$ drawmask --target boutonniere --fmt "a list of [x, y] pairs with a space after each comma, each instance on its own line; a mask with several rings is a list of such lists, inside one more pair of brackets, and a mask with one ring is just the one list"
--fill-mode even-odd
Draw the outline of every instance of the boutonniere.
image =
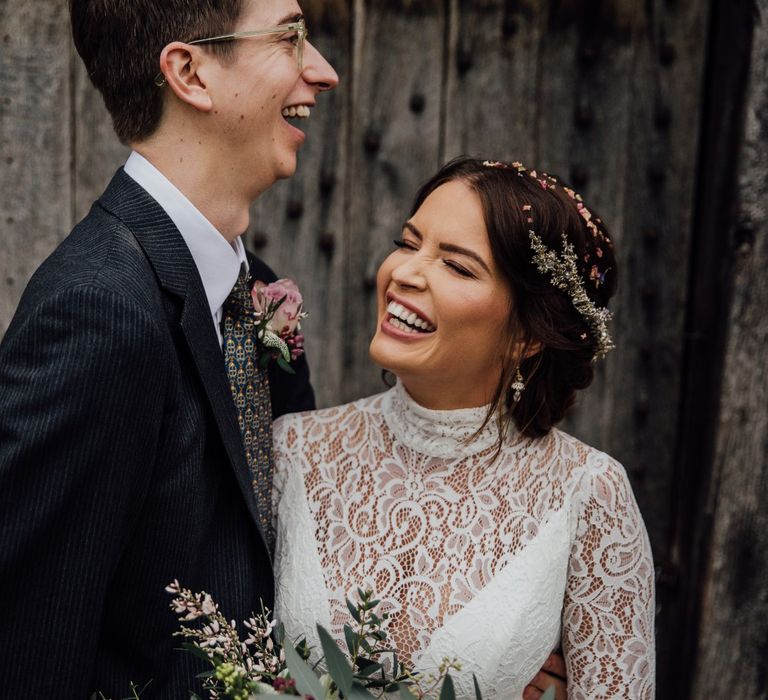
[[256, 316], [256, 332], [261, 348], [258, 361], [260, 366], [264, 369], [273, 358], [281, 369], [291, 374], [296, 374], [290, 364], [304, 353], [304, 337], [301, 331], [301, 322], [307, 315], [303, 310], [303, 298], [297, 286], [291, 279], [280, 279], [269, 284], [256, 280], [251, 292]]

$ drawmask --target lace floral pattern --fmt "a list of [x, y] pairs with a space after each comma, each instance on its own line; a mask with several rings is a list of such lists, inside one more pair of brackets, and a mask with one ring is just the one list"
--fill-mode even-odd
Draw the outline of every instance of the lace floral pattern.
[[570, 698], [653, 698], [654, 672], [653, 621], [653, 567], [646, 533], [623, 469], [613, 459], [556, 430], [537, 441], [509, 434], [497, 459], [495, 422], [478, 431], [487, 410], [431, 411], [416, 404], [399, 384], [388, 392], [344, 406], [284, 417], [275, 424], [276, 466], [275, 496], [278, 524], [276, 613], [289, 631], [300, 634], [321, 621], [340, 641], [349, 616], [345, 601], [359, 587], [373, 589], [390, 615], [389, 633], [402, 657], [425, 671], [448, 655], [460, 658], [466, 672], [456, 685], [461, 698], [472, 698], [471, 672], [477, 673], [486, 697], [518, 697], [553, 648], [561, 642], [568, 666]]

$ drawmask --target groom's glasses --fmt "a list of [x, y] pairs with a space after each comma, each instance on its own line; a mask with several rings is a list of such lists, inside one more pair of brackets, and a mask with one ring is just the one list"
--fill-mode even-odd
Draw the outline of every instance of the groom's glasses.
[[[295, 32], [295, 55], [300, 73], [303, 69], [303, 62], [304, 46], [307, 36], [307, 31], [304, 17], [296, 21], [267, 28], [233, 33], [189, 41], [188, 44], [199, 44], [223, 42], [282, 33], [288, 33]], [[158, 73], [154, 80], [156, 85], [161, 88], [165, 83], [165, 78], [162, 73]]]

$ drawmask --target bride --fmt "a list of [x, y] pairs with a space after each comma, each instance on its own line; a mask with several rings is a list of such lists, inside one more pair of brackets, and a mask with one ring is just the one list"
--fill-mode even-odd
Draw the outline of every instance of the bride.
[[422, 187], [395, 247], [378, 272], [378, 327], [369, 349], [375, 362], [398, 378], [391, 390], [339, 407], [285, 416], [275, 423], [277, 536], [275, 612], [289, 636], [307, 635], [311, 645], [316, 622], [325, 625], [343, 646], [343, 624], [351, 622], [345, 601], [360, 587], [372, 590], [390, 615], [388, 632], [401, 657], [421, 672], [435, 670], [444, 657], [459, 658], [463, 669], [454, 679], [459, 699], [474, 699], [473, 672], [486, 698], [518, 698], [552, 651], [562, 646], [567, 668], [567, 698], [652, 698], [654, 694], [654, 571], [647, 534], [624, 470], [615, 460], [554, 427], [593, 378], [593, 363], [612, 348], [606, 305], [617, 283], [613, 244], [601, 220], [588, 210], [579, 195], [549, 176], [511, 164], [461, 158], [448, 164]]

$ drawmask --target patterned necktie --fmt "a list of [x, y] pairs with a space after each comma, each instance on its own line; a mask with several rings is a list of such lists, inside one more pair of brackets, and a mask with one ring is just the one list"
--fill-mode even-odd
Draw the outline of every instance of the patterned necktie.
[[222, 331], [225, 362], [231, 391], [236, 405], [240, 429], [242, 433], [248, 466], [251, 472], [253, 488], [257, 499], [259, 518], [270, 552], [274, 546], [271, 498], [273, 472], [272, 435], [272, 413], [268, 373], [266, 369], [259, 367], [257, 355], [258, 341], [256, 335], [253, 304], [248, 274], [243, 269], [223, 308]]

